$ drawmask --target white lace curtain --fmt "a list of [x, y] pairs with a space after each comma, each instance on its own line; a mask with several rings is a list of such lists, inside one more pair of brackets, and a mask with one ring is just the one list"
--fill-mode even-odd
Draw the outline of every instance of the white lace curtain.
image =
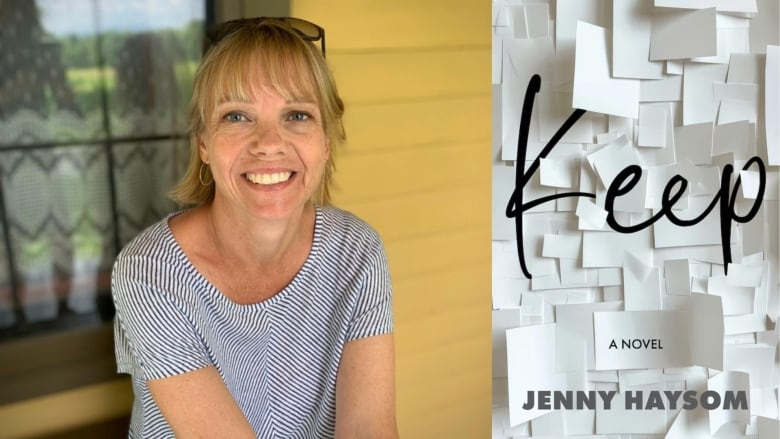
[[[141, 229], [176, 208], [164, 195], [181, 173], [187, 158], [185, 109], [200, 54], [192, 48], [199, 48], [203, 24], [196, 19], [181, 26], [155, 29], [99, 29], [97, 23], [110, 26], [112, 14], [131, 3], [136, 7], [145, 3], [120, 0], [0, 0], [0, 120], [0, 312], [0, 336], [22, 326], [97, 312], [101, 297], [107, 299], [109, 271], [118, 249]], [[69, 34], [47, 28], [47, 14], [55, 14], [64, 7], [93, 14], [92, 28], [78, 28]], [[180, 1], [147, 1], [150, 10], [182, 14]], [[204, 0], [190, 0], [190, 11], [205, 10]]]

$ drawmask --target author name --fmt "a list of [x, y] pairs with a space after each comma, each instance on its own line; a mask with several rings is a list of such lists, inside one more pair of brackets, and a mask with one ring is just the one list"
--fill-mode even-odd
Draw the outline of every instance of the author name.
[[605, 410], [611, 409], [614, 400], [617, 395], [622, 395], [622, 402], [626, 410], [656, 410], [674, 409], [693, 410], [700, 406], [704, 409], [709, 410], [717, 409], [748, 410], [748, 394], [744, 391], [727, 391], [720, 393], [708, 390], [700, 393], [694, 390], [678, 391], [665, 390], [661, 391], [627, 391], [621, 394], [616, 391], [558, 391], [540, 390], [538, 391], [528, 391], [526, 401], [522, 406], [523, 410], [540, 409], [551, 409], [555, 410], [564, 409], [588, 409], [592, 410], [596, 408], [597, 401], [601, 401]]

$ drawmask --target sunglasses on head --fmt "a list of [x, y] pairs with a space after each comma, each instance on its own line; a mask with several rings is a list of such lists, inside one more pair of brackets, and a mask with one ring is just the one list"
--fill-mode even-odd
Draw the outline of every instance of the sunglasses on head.
[[206, 33], [206, 46], [204, 52], [216, 44], [228, 35], [245, 26], [258, 25], [264, 22], [276, 22], [283, 23], [295, 30], [304, 40], [314, 43], [319, 42], [323, 56], [325, 56], [325, 32], [323, 28], [316, 24], [302, 19], [291, 17], [254, 17], [252, 18], [243, 18], [227, 21], [219, 24]]

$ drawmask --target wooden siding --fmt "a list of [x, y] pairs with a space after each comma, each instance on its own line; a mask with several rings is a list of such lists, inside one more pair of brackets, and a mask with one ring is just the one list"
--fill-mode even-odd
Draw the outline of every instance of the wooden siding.
[[490, 323], [490, 3], [482, 1], [347, 1], [292, 0], [291, 14], [316, 22], [326, 29], [328, 58], [347, 108], [345, 118], [348, 144], [337, 156], [335, 203], [361, 216], [378, 229], [386, 244], [393, 279], [397, 353], [398, 421], [402, 438], [478, 438], [491, 436]]

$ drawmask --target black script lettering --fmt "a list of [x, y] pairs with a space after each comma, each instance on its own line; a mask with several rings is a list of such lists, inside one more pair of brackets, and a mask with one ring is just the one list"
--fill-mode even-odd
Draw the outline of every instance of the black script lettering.
[[741, 176], [736, 177], [733, 191], [728, 191], [733, 173], [733, 166], [729, 164], [725, 165], [722, 172], [720, 188], [711, 202], [699, 216], [692, 219], [682, 219], [676, 216], [672, 209], [675, 203], [683, 196], [688, 185], [688, 180], [679, 175], [673, 176], [664, 188], [661, 199], [661, 207], [656, 214], [647, 220], [634, 225], [626, 226], [619, 224], [615, 218], [613, 209], [616, 197], [627, 194], [640, 180], [642, 173], [641, 167], [637, 165], [630, 165], [619, 173], [611, 183], [607, 191], [605, 202], [605, 209], [608, 213], [606, 221], [612, 229], [620, 233], [632, 233], [645, 229], [660, 219], [666, 216], [671, 223], [680, 227], [689, 227], [697, 224], [706, 218], [717, 205], [719, 205], [721, 243], [724, 265], [724, 273], [727, 274], [728, 264], [732, 261], [730, 245], [731, 235], [731, 222], [746, 223], [753, 219], [758, 212], [765, 192], [766, 176], [765, 165], [759, 157], [755, 156], [745, 163], [742, 170], [747, 170], [755, 163], [759, 172], [759, 186], [755, 201], [746, 215], [740, 216], [735, 210], [736, 200], [741, 182]]
[[[706, 209], [698, 217], [691, 219], [680, 219], [672, 210], [673, 206], [684, 194], [689, 181], [679, 175], [672, 176], [662, 192], [661, 207], [650, 219], [635, 225], [625, 226], [618, 223], [613, 212], [615, 198], [626, 194], [634, 188], [641, 178], [642, 170], [638, 165], [630, 165], [618, 174], [608, 188], [605, 200], [605, 209], [608, 213], [607, 222], [612, 229], [620, 233], [633, 233], [644, 229], [665, 216], [671, 223], [680, 227], [692, 226], [702, 221], [719, 204], [720, 228], [724, 273], [728, 273], [728, 265], [732, 261], [730, 245], [732, 222], [745, 223], [753, 219], [759, 211], [765, 191], [766, 181], [765, 165], [759, 157], [755, 156], [746, 162], [742, 170], [746, 170], [755, 165], [759, 172], [759, 186], [755, 201], [746, 215], [739, 215], [735, 210], [736, 199], [741, 183], [741, 177], [737, 176], [732, 192], [729, 188], [733, 174], [733, 166], [729, 164], [725, 165], [722, 172], [720, 189]], [[528, 270], [524, 254], [523, 213], [532, 208], [544, 203], [567, 197], [596, 197], [594, 193], [578, 192], [560, 193], [525, 202], [523, 195], [523, 190], [539, 167], [541, 159], [546, 157], [568, 131], [587, 111], [580, 109], [574, 110], [526, 170], [524, 165], [526, 161], [528, 139], [535, 96], [541, 89], [541, 79], [539, 75], [533, 75], [528, 85], [524, 98], [519, 130], [516, 161], [518, 165], [515, 177], [515, 187], [507, 204], [505, 213], [508, 218], [514, 218], [519, 263], [524, 276], [531, 279], [532, 275]]]
[[539, 75], [533, 75], [526, 90], [520, 124], [517, 151], [517, 172], [515, 178], [515, 187], [506, 208], [506, 217], [515, 219], [515, 229], [517, 240], [517, 249], [520, 265], [524, 275], [529, 279], [533, 277], [528, 270], [524, 254], [523, 213], [528, 210], [538, 205], [564, 197], [578, 197], [583, 196], [595, 198], [595, 194], [579, 192], [563, 193], [540, 198], [527, 203], [523, 199], [523, 189], [530, 180], [540, 164], [540, 160], [548, 155], [566, 133], [587, 111], [579, 109], [575, 110], [552, 137], [526, 171], [523, 170], [527, 152], [528, 138], [535, 95], [541, 90], [541, 79]]

